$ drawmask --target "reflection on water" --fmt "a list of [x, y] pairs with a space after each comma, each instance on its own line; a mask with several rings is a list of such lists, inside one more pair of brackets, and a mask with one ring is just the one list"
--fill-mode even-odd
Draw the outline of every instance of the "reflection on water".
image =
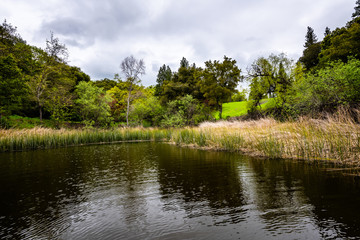
[[79, 147], [27, 152], [0, 154], [0, 239], [7, 239], [360, 239], [360, 220], [359, 213], [360, 188], [358, 178], [354, 176], [344, 175], [342, 171], [328, 171], [326, 166], [309, 165], [303, 162], [255, 159], [236, 154], [220, 152], [210, 152], [181, 148], [165, 144], [147, 143], [122, 144]]

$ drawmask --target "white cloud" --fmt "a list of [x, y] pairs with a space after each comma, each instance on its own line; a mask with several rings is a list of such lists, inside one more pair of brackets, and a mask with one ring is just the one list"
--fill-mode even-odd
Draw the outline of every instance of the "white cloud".
[[49, 38], [50, 31], [54, 31], [56, 37], [66, 44], [70, 52], [70, 60], [72, 64], [80, 67], [94, 79], [109, 78], [120, 72], [119, 65], [125, 57], [131, 55], [144, 59], [147, 67], [147, 74], [143, 78], [143, 85], [155, 84], [157, 69], [164, 64], [170, 65], [172, 70], [176, 70], [182, 57], [186, 57], [190, 62], [202, 66], [204, 61], [220, 59], [225, 55], [236, 59], [243, 70], [257, 57], [275, 52], [285, 52], [291, 57], [297, 58], [301, 55], [307, 26], [313, 27], [320, 40], [327, 25], [332, 29], [344, 26], [351, 18], [355, 1], [351, 0], [256, 0], [252, 1], [238, 0], [184, 0], [180, 1], [170, 0], [127, 1], [123, 0], [105, 0], [101, 1], [81, 0], [35, 0], [31, 1], [21, 0], [2, 0], [1, 14], [12, 24], [18, 27], [19, 33], [31, 44], [44, 47], [46, 38]]

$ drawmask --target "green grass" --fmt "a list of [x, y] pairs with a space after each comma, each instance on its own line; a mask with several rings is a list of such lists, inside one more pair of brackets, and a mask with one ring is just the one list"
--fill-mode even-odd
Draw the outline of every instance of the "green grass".
[[[235, 117], [242, 116], [246, 114], [247, 114], [247, 105], [248, 101], [242, 101], [240, 102], [234, 102], [224, 103], [223, 106], [223, 111], [222, 115], [223, 119], [225, 119], [229, 117]], [[261, 109], [264, 110], [268, 108], [272, 107], [276, 104], [273, 98], [270, 99], [264, 99], [260, 101], [261, 105]], [[217, 119], [215, 120], [219, 120], [219, 111], [213, 112], [213, 116]]]
[[15, 115], [11, 115], [13, 116], [9, 116], [7, 121], [8, 125], [8, 127], [19, 129], [30, 129], [36, 127], [40, 127], [38, 126], [49, 128], [54, 128], [55, 126], [53, 121], [45, 119], [41, 122], [39, 118], [35, 118], [23, 117]]

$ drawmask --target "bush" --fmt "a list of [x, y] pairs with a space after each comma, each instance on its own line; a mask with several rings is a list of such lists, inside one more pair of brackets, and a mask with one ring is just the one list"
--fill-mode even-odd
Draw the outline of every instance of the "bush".
[[295, 105], [296, 108], [302, 115], [310, 112], [321, 112], [325, 111], [332, 112], [336, 110], [339, 106], [349, 106], [358, 104], [360, 99], [360, 61], [351, 57], [346, 64], [340, 61], [336, 61], [331, 63], [326, 67], [315, 72], [307, 74], [297, 85], [296, 89], [297, 95], [297, 101]]

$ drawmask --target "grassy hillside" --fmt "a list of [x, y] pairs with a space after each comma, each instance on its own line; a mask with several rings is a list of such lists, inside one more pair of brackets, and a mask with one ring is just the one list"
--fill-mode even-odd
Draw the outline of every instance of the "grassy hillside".
[[[247, 105], [248, 101], [242, 101], [240, 102], [236, 102], [224, 103], [223, 106], [223, 111], [222, 116], [223, 114], [223, 119], [226, 119], [228, 117], [235, 117], [245, 115], [247, 112]], [[263, 110], [268, 108], [274, 105], [274, 99], [264, 99], [262, 100], [261, 101], [261, 109]], [[217, 112], [214, 112], [214, 116], [218, 121], [219, 117], [219, 111], [215, 111]]]

